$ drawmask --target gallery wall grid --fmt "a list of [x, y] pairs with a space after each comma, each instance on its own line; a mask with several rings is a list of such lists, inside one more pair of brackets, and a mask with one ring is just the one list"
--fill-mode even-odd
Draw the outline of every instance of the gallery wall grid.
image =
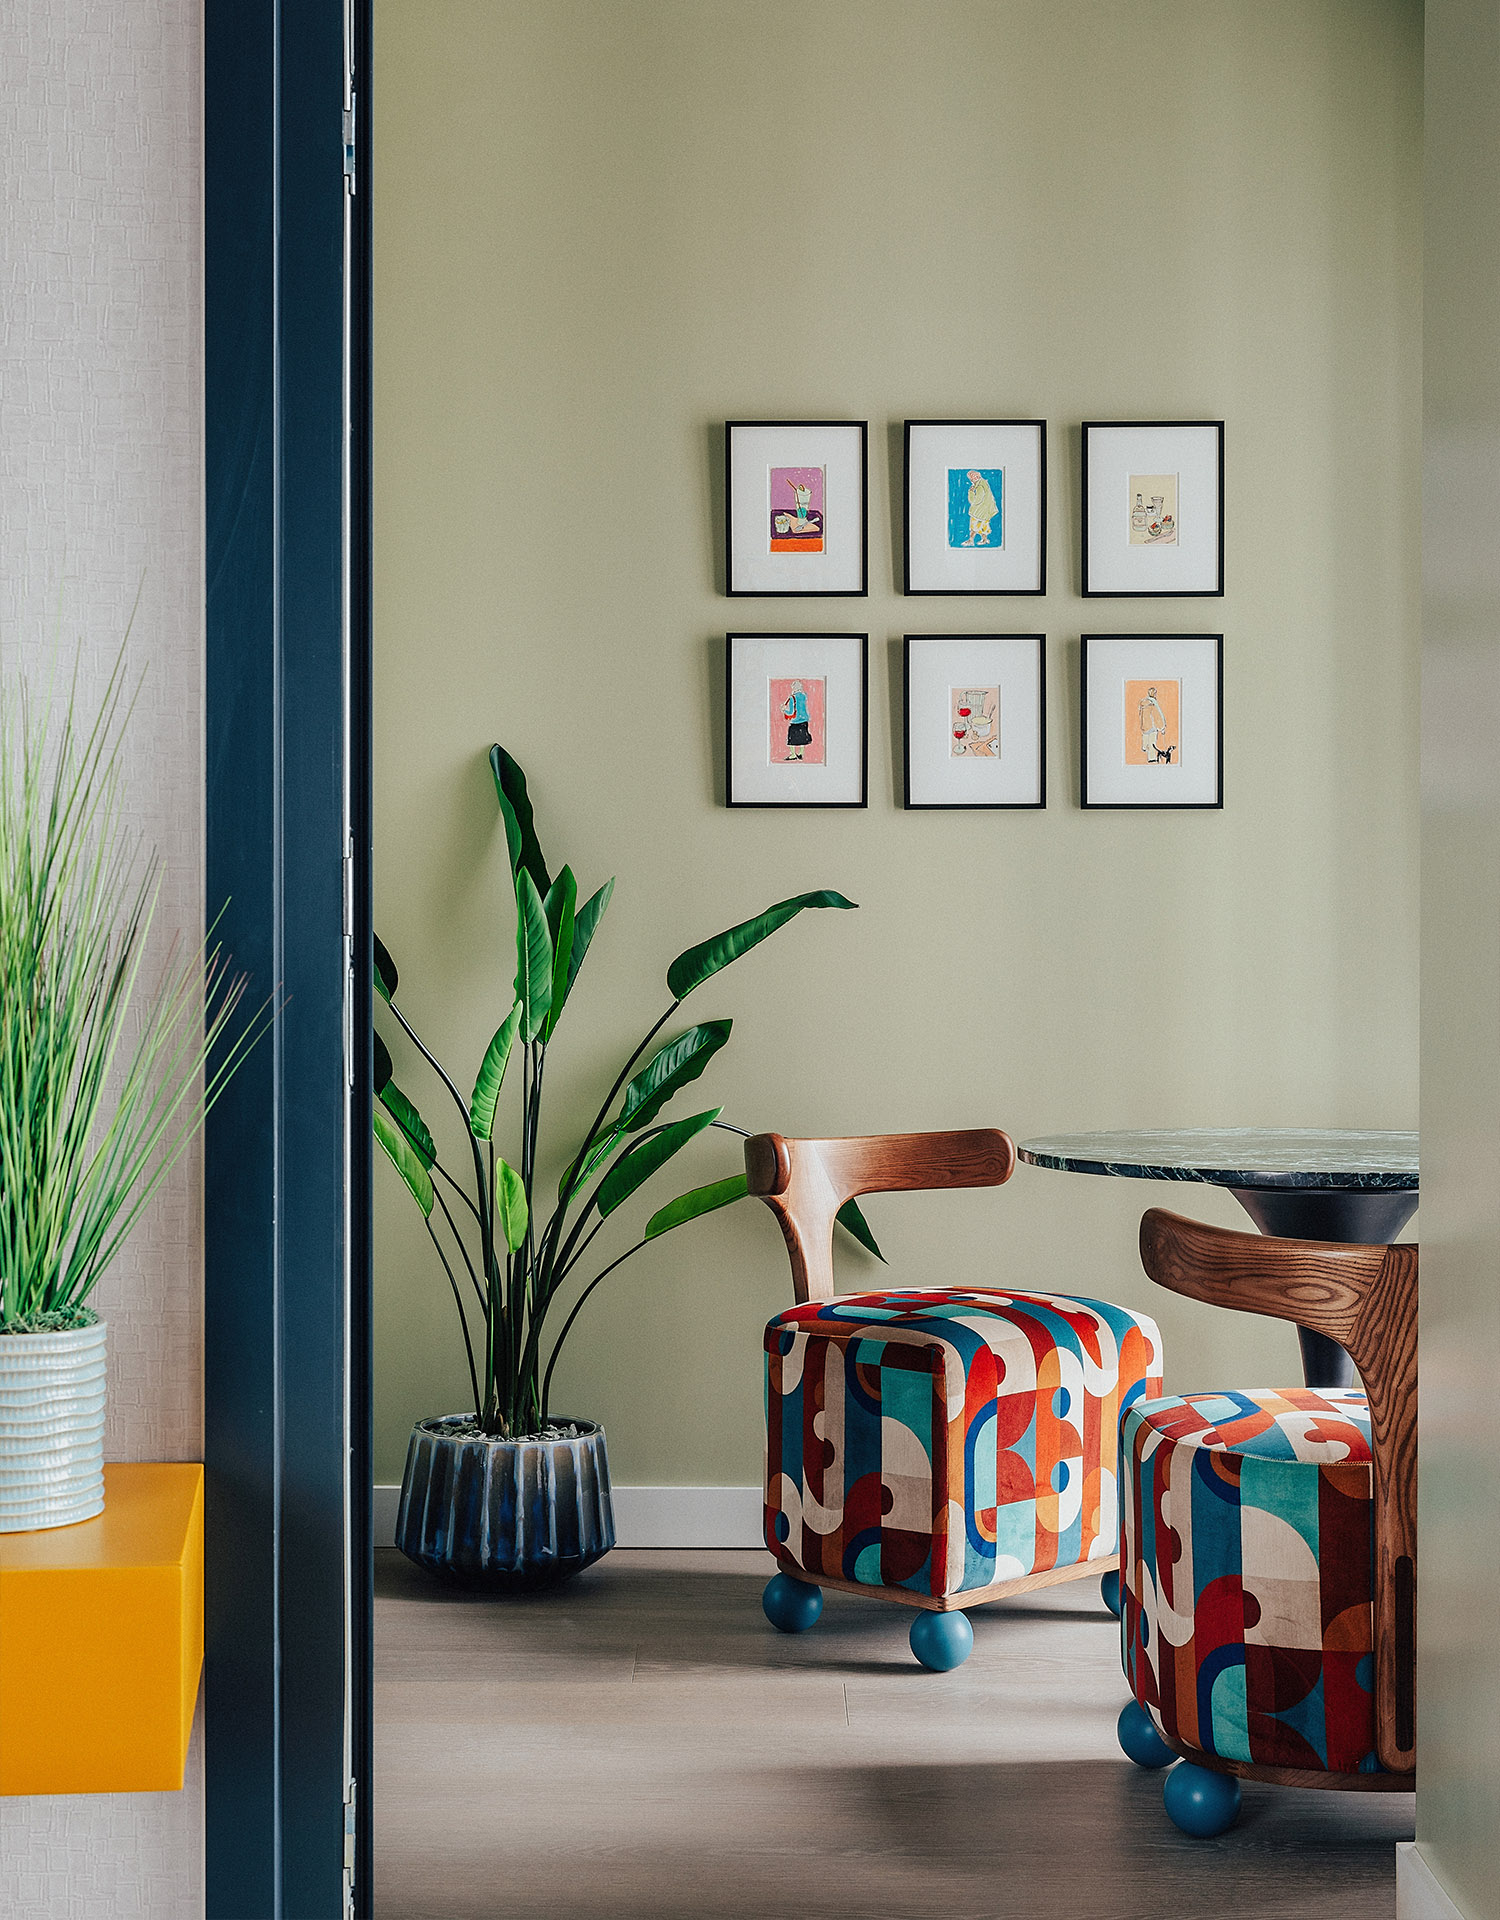
[[[1036, 417], [908, 418], [902, 422], [901, 593], [918, 598], [1046, 595], [1047, 422]], [[1224, 597], [1224, 422], [1220, 420], [1089, 421], [1079, 424], [1079, 593], [1088, 598], [1164, 599]], [[1046, 808], [1046, 634], [943, 632], [902, 637], [901, 785], [904, 810], [1034, 810]], [[725, 424], [725, 594], [739, 598], [866, 597], [869, 590], [868, 421], [729, 420]], [[1079, 808], [1223, 809], [1223, 635], [1155, 633], [1080, 635]], [[730, 807], [868, 806], [868, 635], [741, 631], [726, 635], [725, 800]]]
[[[1080, 423], [1079, 590], [1083, 597], [1149, 599], [1223, 597], [1225, 573], [1225, 423], [1221, 420], [1089, 421]], [[901, 593], [910, 596], [1040, 596], [1046, 593], [1047, 495], [1047, 422], [1033, 417], [905, 419], [903, 429]], [[869, 590], [868, 421], [729, 420], [725, 422], [724, 590], [727, 597], [866, 597]]]
[[[1047, 637], [1044, 633], [945, 633], [903, 634], [900, 727], [902, 809], [909, 811], [1046, 809]], [[1081, 810], [1219, 810], [1223, 809], [1223, 634], [1160, 631], [1079, 635], [1078, 806]], [[869, 632], [736, 632], [725, 634], [725, 804], [730, 807], [868, 807]]]

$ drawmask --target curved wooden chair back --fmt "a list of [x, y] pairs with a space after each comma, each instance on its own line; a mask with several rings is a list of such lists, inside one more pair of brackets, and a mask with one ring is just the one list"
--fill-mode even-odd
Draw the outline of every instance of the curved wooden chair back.
[[1377, 1753], [1383, 1768], [1406, 1773], [1415, 1767], [1415, 1675], [1418, 1251], [1413, 1245], [1369, 1246], [1300, 1241], [1220, 1229], [1154, 1208], [1141, 1221], [1139, 1250], [1150, 1279], [1176, 1293], [1223, 1307], [1281, 1318], [1323, 1332], [1349, 1351], [1364, 1383], [1371, 1416], [1375, 1512], [1375, 1638]]
[[789, 1139], [777, 1134], [760, 1134], [746, 1141], [745, 1155], [749, 1192], [763, 1199], [779, 1220], [789, 1254], [797, 1302], [834, 1299], [833, 1237], [836, 1214], [847, 1200], [869, 1192], [996, 1186], [1008, 1180], [1015, 1166], [1016, 1150], [1009, 1136], [997, 1128], [964, 1131], [818, 1139]]

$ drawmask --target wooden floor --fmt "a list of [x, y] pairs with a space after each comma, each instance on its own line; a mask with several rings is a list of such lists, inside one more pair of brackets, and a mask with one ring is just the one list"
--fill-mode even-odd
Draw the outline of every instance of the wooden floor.
[[973, 1612], [974, 1654], [951, 1675], [927, 1674], [909, 1656], [904, 1609], [832, 1593], [817, 1629], [796, 1638], [773, 1633], [760, 1613], [759, 1591], [772, 1566], [764, 1554], [618, 1552], [551, 1597], [489, 1602], [436, 1586], [392, 1551], [377, 1554], [376, 1909], [379, 1920], [781, 1920], [1125, 1920], [1148, 1914], [1195, 1920], [1393, 1920], [1395, 1841], [1413, 1836], [1411, 1797], [1293, 1792], [1247, 1784], [1240, 1825], [1216, 1841], [1190, 1842], [1163, 1815], [1159, 1781], [1119, 1755], [1113, 1724], [1125, 1697], [1115, 1628], [1090, 1582]]

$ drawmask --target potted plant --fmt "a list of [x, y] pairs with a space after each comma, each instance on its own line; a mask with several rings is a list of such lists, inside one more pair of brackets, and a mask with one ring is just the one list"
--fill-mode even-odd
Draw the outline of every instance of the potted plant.
[[104, 1509], [103, 1448], [107, 1327], [89, 1303], [95, 1287], [254, 1037], [227, 1032], [245, 984], [228, 978], [219, 952], [173, 944], [152, 985], [143, 978], [160, 888], [160, 863], [127, 824], [120, 749], [128, 713], [121, 655], [92, 718], [79, 715], [76, 675], [68, 694], [34, 700], [24, 679], [13, 679], [0, 697], [0, 1301], [0, 1534], [88, 1520]]
[[[554, 1197], [540, 1183], [541, 1111], [549, 1048], [612, 894], [612, 879], [581, 904], [572, 867], [550, 876], [537, 836], [523, 772], [497, 744], [490, 757], [516, 898], [515, 1001], [490, 1042], [467, 1097], [423, 1042], [397, 1002], [398, 972], [385, 946], [375, 941], [375, 990], [456, 1106], [462, 1125], [463, 1177], [444, 1167], [423, 1117], [393, 1079], [390, 1052], [376, 1034], [374, 1134], [420, 1209], [458, 1311], [473, 1397], [472, 1410], [420, 1420], [409, 1439], [395, 1542], [412, 1560], [434, 1572], [504, 1592], [556, 1584], [599, 1558], [614, 1542], [605, 1436], [597, 1422], [554, 1413], [549, 1399], [556, 1362], [583, 1306], [603, 1280], [660, 1235], [746, 1195], [743, 1171], [679, 1196], [653, 1213], [635, 1242], [606, 1261], [594, 1245], [614, 1214], [697, 1134], [725, 1124], [717, 1106], [671, 1121], [661, 1117], [673, 1098], [698, 1078], [731, 1035], [728, 1018], [696, 1024], [657, 1042], [688, 995], [808, 907], [849, 909], [854, 903], [829, 890], [800, 894], [678, 955], [666, 972], [671, 1002], [620, 1069], [592, 1124], [572, 1147]], [[513, 1159], [497, 1154], [495, 1136], [501, 1092], [513, 1064], [520, 1088]], [[879, 1252], [852, 1202], [839, 1218], [870, 1250]]]

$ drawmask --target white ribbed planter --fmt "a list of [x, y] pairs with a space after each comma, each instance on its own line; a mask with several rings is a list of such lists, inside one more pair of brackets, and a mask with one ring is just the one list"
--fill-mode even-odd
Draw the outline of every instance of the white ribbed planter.
[[103, 1444], [106, 1379], [106, 1324], [102, 1322], [72, 1331], [0, 1335], [0, 1534], [67, 1525], [94, 1517], [104, 1509]]

